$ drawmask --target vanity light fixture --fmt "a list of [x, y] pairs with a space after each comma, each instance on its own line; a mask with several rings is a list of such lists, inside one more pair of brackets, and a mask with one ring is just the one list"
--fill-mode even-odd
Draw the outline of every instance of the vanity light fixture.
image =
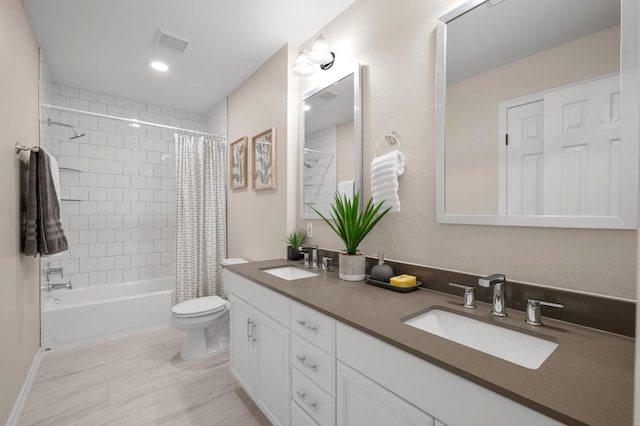
[[314, 65], [309, 58], [307, 50], [301, 50], [299, 53], [295, 63], [292, 70], [296, 75], [301, 76], [305, 76], [303, 77], [310, 76], [314, 71]]
[[150, 63], [150, 65], [153, 69], [161, 72], [165, 72], [168, 71], [169, 68], [167, 64], [163, 62], [158, 61], [154, 61]]
[[321, 33], [314, 42], [310, 51], [304, 50], [300, 51], [293, 67], [293, 72], [299, 76], [310, 76], [315, 70], [315, 65], [319, 65], [322, 70], [327, 70], [331, 68], [335, 60], [335, 53], [330, 51], [327, 41]]
[[330, 68], [333, 64], [335, 59], [335, 54], [330, 51], [328, 44], [326, 40], [322, 34], [320, 34], [315, 41], [309, 54], [309, 59], [314, 63], [320, 65], [321, 70], [326, 70]]

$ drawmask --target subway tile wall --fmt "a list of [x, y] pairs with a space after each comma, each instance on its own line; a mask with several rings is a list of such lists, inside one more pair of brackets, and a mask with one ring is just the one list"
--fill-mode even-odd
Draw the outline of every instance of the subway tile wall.
[[304, 211], [307, 213], [314, 213], [310, 206], [312, 206], [324, 214], [329, 214], [331, 210], [331, 204], [337, 189], [336, 175], [337, 130], [337, 126], [331, 126], [327, 128], [305, 135], [305, 147], [312, 150], [321, 152], [307, 152], [304, 156], [304, 162], [311, 167], [304, 167]]
[[[41, 145], [56, 158], [60, 168], [62, 222], [70, 245], [69, 252], [42, 258], [43, 274], [47, 263], [64, 268], [64, 279], [53, 277], [53, 282], [71, 281], [74, 287], [125, 282], [173, 275], [175, 246], [174, 231], [175, 216], [174, 211], [175, 180], [174, 157], [174, 131], [143, 125], [136, 127], [127, 122], [52, 109], [43, 109], [43, 118], [70, 124], [86, 136], [71, 140], [72, 129], [41, 124]], [[54, 105], [195, 130], [208, 130], [208, 124], [226, 122], [226, 101], [206, 116], [200, 114], [89, 91], [48, 83], [43, 100]]]

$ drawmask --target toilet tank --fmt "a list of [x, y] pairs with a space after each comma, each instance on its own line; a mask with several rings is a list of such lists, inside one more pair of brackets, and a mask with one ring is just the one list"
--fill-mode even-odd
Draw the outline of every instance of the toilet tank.
[[223, 269], [222, 271], [222, 275], [224, 295], [228, 298], [229, 291], [229, 279], [228, 275], [229, 273], [226, 268], [227, 266], [231, 265], [244, 263], [248, 263], [247, 259], [241, 258], [226, 258], [228, 259], [223, 259], [220, 263]]

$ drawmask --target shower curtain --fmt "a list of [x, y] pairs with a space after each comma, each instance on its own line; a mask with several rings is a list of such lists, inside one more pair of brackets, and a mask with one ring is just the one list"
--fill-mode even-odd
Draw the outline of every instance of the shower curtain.
[[226, 206], [225, 165], [226, 151], [224, 142], [202, 137], [195, 137], [175, 134], [176, 150], [176, 221], [175, 225], [176, 241], [176, 303], [199, 297], [217, 295], [223, 296], [222, 275], [220, 263], [226, 254]]

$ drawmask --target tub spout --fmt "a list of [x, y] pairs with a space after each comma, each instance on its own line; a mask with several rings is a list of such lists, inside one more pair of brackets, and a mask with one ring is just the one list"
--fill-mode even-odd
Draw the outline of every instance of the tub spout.
[[71, 281], [70, 281], [66, 283], [61, 283], [53, 284], [49, 283], [43, 286], [41, 286], [41, 290], [46, 290], [47, 292], [58, 289], [65, 288], [69, 290], [73, 289], [73, 287], [71, 283]]

